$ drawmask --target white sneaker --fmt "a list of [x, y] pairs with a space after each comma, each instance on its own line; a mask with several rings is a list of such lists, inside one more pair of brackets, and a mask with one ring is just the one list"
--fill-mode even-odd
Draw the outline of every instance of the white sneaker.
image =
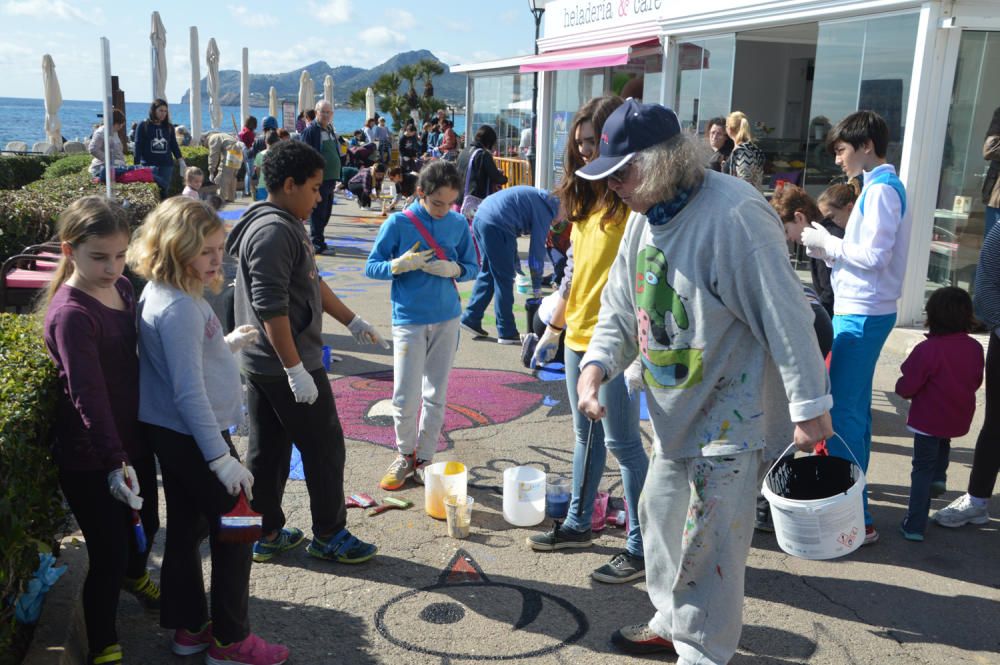
[[933, 515], [931, 519], [935, 521], [941, 526], [952, 528], [960, 527], [966, 524], [985, 524], [989, 522], [988, 505], [977, 506], [973, 504], [970, 495], [964, 493], [963, 495]]

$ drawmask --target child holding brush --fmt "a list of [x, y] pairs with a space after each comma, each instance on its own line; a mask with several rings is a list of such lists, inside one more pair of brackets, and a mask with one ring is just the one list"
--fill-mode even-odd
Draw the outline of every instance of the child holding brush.
[[[267, 642], [250, 632], [247, 611], [252, 542], [233, 542], [220, 531], [220, 517], [233, 509], [240, 492], [250, 495], [254, 478], [239, 460], [227, 430], [243, 421], [239, 369], [233, 354], [259, 335], [252, 326], [241, 326], [224, 337], [221, 324], [203, 295], [205, 287], [217, 292], [222, 284], [222, 253], [226, 234], [221, 220], [208, 205], [183, 197], [173, 197], [161, 203], [146, 219], [129, 249], [128, 260], [136, 272], [150, 281], [141, 295], [139, 309], [140, 421], [148, 424], [149, 438], [159, 460], [166, 498], [169, 527], [163, 560], [161, 626], [174, 630], [172, 650], [180, 656], [208, 650], [206, 662], [278, 665], [288, 659], [288, 648]], [[211, 616], [206, 604], [199, 547], [207, 527], [211, 551]]]
[[130, 522], [133, 510], [140, 510], [147, 543], [151, 544], [158, 527], [156, 470], [153, 455], [137, 432], [138, 402], [138, 362], [136, 356], [136, 311], [133, 287], [122, 275], [129, 238], [128, 219], [120, 207], [98, 195], [77, 199], [59, 216], [58, 229], [62, 257], [44, 303], [44, 339], [58, 372], [59, 390], [54, 427], [53, 455], [58, 468], [59, 483], [86, 541], [89, 563], [82, 599], [89, 652], [87, 663], [122, 663], [122, 653], [115, 626], [120, 587], [131, 591], [148, 610], [158, 609], [160, 591], [146, 570], [149, 548], [139, 552]]

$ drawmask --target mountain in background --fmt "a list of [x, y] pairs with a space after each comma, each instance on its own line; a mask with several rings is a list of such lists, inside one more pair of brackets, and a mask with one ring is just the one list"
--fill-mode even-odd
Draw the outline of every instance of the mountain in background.
[[[299, 81], [303, 68], [309, 73], [315, 84], [317, 98], [322, 97], [324, 80], [327, 73], [333, 77], [335, 103], [344, 104], [352, 91], [369, 88], [381, 74], [397, 71], [401, 66], [415, 63], [423, 59], [432, 59], [440, 62], [446, 73], [433, 78], [435, 96], [451, 103], [464, 104], [465, 100], [467, 76], [450, 73], [449, 67], [426, 49], [399, 53], [373, 68], [365, 69], [348, 66], [331, 67], [324, 61], [319, 61], [291, 72], [276, 74], [250, 74], [250, 88], [251, 104], [257, 106], [267, 106], [270, 87], [275, 86], [279, 100], [297, 101]], [[220, 95], [222, 105], [240, 105], [240, 72], [236, 70], [220, 70]], [[201, 92], [203, 105], [207, 103], [207, 76], [202, 79]], [[423, 89], [422, 78], [415, 81], [417, 93], [421, 93]], [[190, 89], [184, 93], [181, 103], [188, 103]], [[405, 80], [401, 86], [401, 92], [406, 92], [407, 86]]]

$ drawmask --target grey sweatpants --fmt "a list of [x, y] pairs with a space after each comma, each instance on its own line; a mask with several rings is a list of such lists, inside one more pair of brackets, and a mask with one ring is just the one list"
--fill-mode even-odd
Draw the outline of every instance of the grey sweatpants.
[[680, 665], [725, 665], [735, 653], [741, 633], [745, 567], [754, 527], [755, 498], [758, 490], [758, 477], [763, 451], [759, 450], [724, 456], [668, 459], [654, 452], [639, 503], [639, 517], [644, 546], [648, 595], [657, 612], [649, 623], [651, 629], [662, 637], [673, 641]]
[[[448, 376], [452, 367], [459, 340], [459, 317], [434, 324], [394, 325], [392, 329], [394, 352], [394, 378], [392, 408], [397, 447], [401, 455], [411, 455], [416, 448], [418, 459], [431, 461], [436, 451], [436, 446], [444, 421]], [[421, 413], [418, 429], [418, 409]]]

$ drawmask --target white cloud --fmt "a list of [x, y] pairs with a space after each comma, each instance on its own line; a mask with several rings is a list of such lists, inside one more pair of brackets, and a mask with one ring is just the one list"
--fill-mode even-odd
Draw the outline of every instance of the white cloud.
[[307, 8], [305, 16], [319, 21], [326, 24], [338, 24], [347, 23], [352, 18], [352, 14], [349, 0], [326, 0], [322, 2], [317, 2], [317, 0], [309, 0], [307, 4]]
[[473, 52], [470, 61], [473, 62], [478, 62], [496, 60], [500, 59], [504, 56], [501, 56], [492, 51], [484, 50], [478, 50]]
[[245, 27], [256, 28], [263, 28], [273, 26], [277, 23], [276, 19], [268, 15], [261, 13], [256, 13], [247, 7], [242, 5], [229, 5], [227, 6], [237, 23]]
[[410, 12], [404, 9], [394, 11], [394, 18], [393, 22], [394, 26], [400, 29], [407, 28], [412, 28], [417, 26], [417, 21], [415, 16]]
[[383, 26], [374, 26], [361, 31], [358, 36], [360, 42], [373, 49], [396, 46], [400, 46], [406, 43], [406, 39], [400, 34], [394, 30]]
[[73, 21], [79, 21], [94, 25], [99, 25], [104, 23], [103, 9], [97, 8], [90, 11], [84, 11], [71, 5], [65, 0], [49, 0], [45, 2], [38, 2], [34, 0], [8, 0], [3, 7], [4, 13], [15, 16], [25, 16], [35, 18], [54, 18]]
[[[5, 65], [12, 65], [16, 63], [26, 62], [34, 52], [30, 49], [7, 42], [0, 42], [0, 64]], [[41, 65], [41, 56], [38, 59], [39, 73]]]

